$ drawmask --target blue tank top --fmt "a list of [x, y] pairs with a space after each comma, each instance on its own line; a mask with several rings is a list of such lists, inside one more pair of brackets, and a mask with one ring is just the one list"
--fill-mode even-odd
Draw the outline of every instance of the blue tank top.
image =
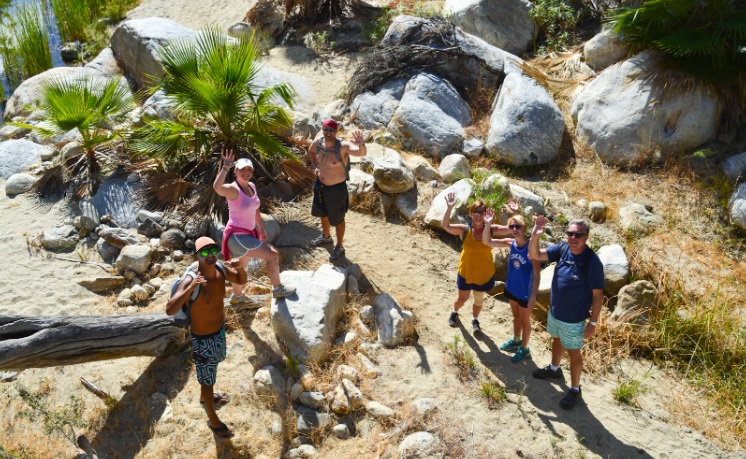
[[533, 287], [534, 278], [532, 261], [528, 258], [528, 243], [522, 248], [518, 248], [514, 239], [511, 247], [508, 262], [508, 270], [506, 282], [506, 290], [515, 297], [523, 300], [528, 301]]

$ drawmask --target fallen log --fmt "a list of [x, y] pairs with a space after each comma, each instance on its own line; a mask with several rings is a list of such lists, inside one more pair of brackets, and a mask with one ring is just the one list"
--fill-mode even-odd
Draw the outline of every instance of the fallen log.
[[172, 317], [159, 313], [100, 316], [0, 316], [0, 370], [16, 370], [74, 364], [109, 359], [136, 356], [163, 356], [179, 351], [186, 345], [188, 337], [184, 329], [175, 323]]

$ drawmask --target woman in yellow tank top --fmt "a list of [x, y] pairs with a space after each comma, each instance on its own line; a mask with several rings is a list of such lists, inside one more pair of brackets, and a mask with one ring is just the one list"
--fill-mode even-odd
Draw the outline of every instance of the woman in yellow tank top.
[[[486, 210], [486, 205], [481, 199], [477, 199], [469, 206], [471, 225], [450, 223], [451, 213], [456, 201], [454, 193], [448, 193], [445, 197], [447, 208], [441, 223], [444, 230], [451, 234], [462, 237], [463, 244], [458, 267], [457, 282], [458, 294], [449, 317], [449, 325], [455, 327], [458, 322], [458, 311], [470, 297], [472, 292], [474, 296], [472, 326], [474, 333], [481, 331], [478, 317], [484, 303], [484, 292], [491, 290], [495, 283], [494, 275], [495, 269], [491, 248], [481, 242], [484, 225], [484, 214]], [[508, 226], [497, 225], [492, 225], [492, 231], [501, 234], [509, 234]]]

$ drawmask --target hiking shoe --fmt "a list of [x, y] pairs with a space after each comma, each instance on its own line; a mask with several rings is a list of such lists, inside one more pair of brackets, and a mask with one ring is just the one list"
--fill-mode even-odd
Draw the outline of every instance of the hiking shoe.
[[345, 252], [345, 251], [344, 247], [340, 246], [335, 246], [331, 253], [330, 252], [329, 260], [332, 261], [344, 256]]
[[511, 359], [512, 362], [518, 362], [529, 356], [530, 356], [530, 350], [529, 348], [519, 347], [517, 351], [513, 356]]
[[520, 346], [522, 342], [522, 340], [520, 340], [516, 341], [513, 337], [507, 341], [499, 346], [499, 349], [505, 351], [515, 348]]
[[448, 321], [449, 326], [454, 327], [456, 327], [459, 319], [458, 318], [458, 313], [454, 311], [453, 310], [450, 314]]
[[281, 284], [277, 287], [273, 288], [272, 292], [273, 298], [278, 299], [287, 297], [295, 294], [296, 290], [295, 288], [285, 286]]
[[332, 244], [333, 240], [331, 236], [325, 237], [321, 235], [313, 239], [309, 241], [309, 242], [311, 246], [317, 247], [328, 244]]
[[246, 295], [243, 293], [240, 295], [232, 294], [230, 298], [230, 304], [235, 305], [242, 304], [246, 304], [250, 303], [250, 298]]
[[582, 398], [582, 393], [579, 387], [577, 390], [570, 388], [565, 396], [560, 400], [560, 406], [565, 409], [572, 409]]
[[473, 318], [471, 323], [472, 327], [473, 333], [476, 333], [481, 332], [481, 329], [479, 321], [475, 318]]
[[556, 370], [551, 370], [550, 365], [544, 366], [546, 367], [536, 369], [532, 373], [533, 377], [537, 379], [558, 378], [562, 378], [563, 375], [560, 367]]

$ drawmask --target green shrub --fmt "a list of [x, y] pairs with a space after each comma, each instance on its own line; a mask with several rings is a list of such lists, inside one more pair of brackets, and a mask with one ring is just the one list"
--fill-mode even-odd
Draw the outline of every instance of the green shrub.
[[576, 40], [575, 28], [581, 16], [581, 12], [575, 10], [570, 3], [564, 0], [538, 0], [531, 5], [529, 13], [536, 23], [539, 31], [534, 42], [534, 47], [536, 54], [547, 54], [548, 52], [564, 50]]
[[395, 15], [393, 11], [388, 8], [383, 8], [381, 14], [373, 20], [362, 25], [362, 32], [366, 39], [376, 45], [385, 35]]
[[30, 3], [16, 9], [12, 15], [4, 17], [0, 23], [0, 57], [2, 58], [6, 76], [11, 88], [15, 88], [24, 80], [40, 73], [52, 67], [52, 61], [48, 43], [49, 37], [45, 20], [39, 3]]
[[622, 403], [632, 406], [637, 406], [637, 397], [644, 391], [640, 381], [632, 379], [627, 379], [620, 382], [618, 386], [613, 391], [613, 395], [616, 400]]

